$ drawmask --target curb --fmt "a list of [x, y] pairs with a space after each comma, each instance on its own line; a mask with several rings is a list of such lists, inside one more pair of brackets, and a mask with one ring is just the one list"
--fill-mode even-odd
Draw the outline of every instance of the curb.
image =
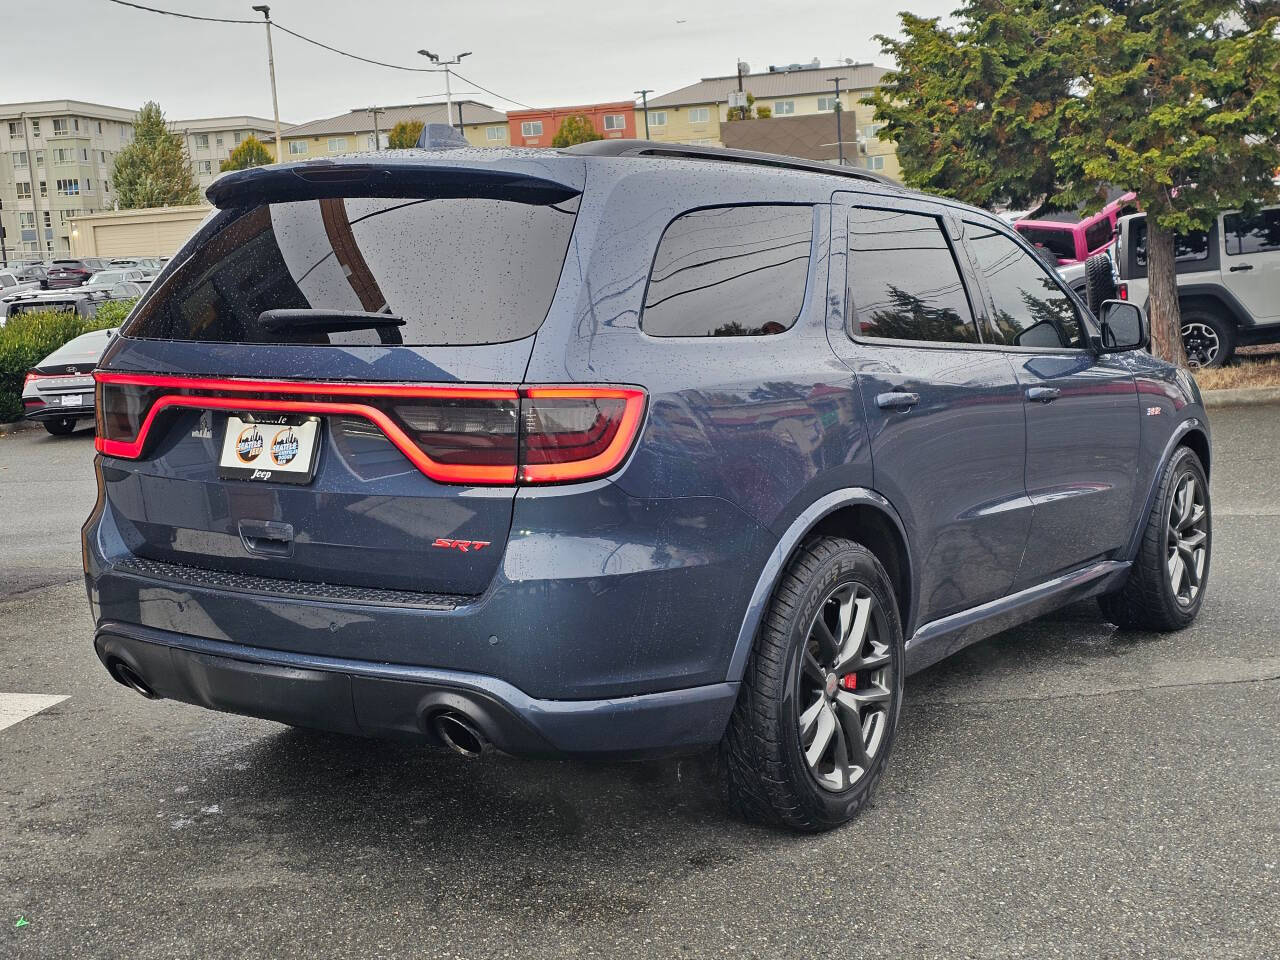
[[5, 435], [35, 428], [39, 425], [36, 422], [28, 420], [20, 420], [7, 423], [0, 423], [0, 435]]
[[1202, 392], [1202, 401], [1205, 408], [1237, 406], [1249, 406], [1269, 404], [1280, 404], [1280, 387], [1255, 387], [1247, 388], [1208, 390]]

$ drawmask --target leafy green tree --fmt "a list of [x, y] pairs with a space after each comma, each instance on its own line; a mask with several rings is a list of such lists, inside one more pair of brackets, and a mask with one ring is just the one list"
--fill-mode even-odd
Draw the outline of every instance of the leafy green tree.
[[269, 164], [273, 162], [273, 157], [262, 142], [250, 134], [220, 165], [220, 171], [240, 170]]
[[574, 114], [564, 118], [558, 131], [552, 139], [552, 147], [565, 147], [580, 143], [595, 141], [603, 139], [601, 135], [596, 132], [589, 118], [582, 114]]
[[772, 118], [772, 108], [768, 106], [760, 106], [755, 108], [756, 116], [758, 118]]
[[424, 122], [415, 120], [403, 120], [393, 126], [388, 135], [388, 145], [390, 149], [405, 148], [411, 148], [416, 146], [424, 128]]
[[111, 179], [118, 205], [125, 209], [190, 204], [199, 202], [200, 194], [181, 137], [168, 129], [162, 110], [155, 101], [147, 101], [140, 111], [134, 125], [134, 141], [115, 156]]
[[1280, 5], [1272, 0], [966, 0], [953, 26], [903, 13], [903, 38], [879, 37], [883, 50], [900, 64], [869, 102], [886, 126], [883, 136], [897, 141], [906, 182], [977, 204], [1100, 206], [1108, 184], [1133, 190], [1148, 218], [1148, 267], [1154, 352], [1184, 364], [1173, 257], [1174, 233], [1206, 227], [1220, 210], [1264, 202], [1277, 195], [1272, 178], [1280, 160]]

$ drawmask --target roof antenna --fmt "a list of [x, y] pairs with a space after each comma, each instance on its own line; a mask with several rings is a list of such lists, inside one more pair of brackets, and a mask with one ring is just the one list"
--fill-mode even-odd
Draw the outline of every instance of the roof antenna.
[[450, 124], [436, 123], [429, 123], [424, 126], [416, 145], [420, 149], [438, 150], [464, 148], [469, 146], [464, 136]]

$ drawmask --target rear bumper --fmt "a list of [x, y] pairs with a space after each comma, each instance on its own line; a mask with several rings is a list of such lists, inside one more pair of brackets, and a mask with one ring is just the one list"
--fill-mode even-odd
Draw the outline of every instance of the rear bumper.
[[95, 407], [91, 404], [86, 406], [70, 407], [64, 407], [47, 403], [36, 405], [24, 399], [24, 415], [26, 419], [35, 421], [56, 420], [67, 417], [84, 418], [91, 418], [95, 416]]
[[448, 711], [465, 714], [493, 745], [507, 753], [530, 756], [641, 757], [695, 751], [716, 743], [725, 729], [739, 685], [725, 682], [634, 696], [592, 700], [552, 700], [531, 698], [513, 685], [495, 678], [458, 671], [300, 654], [247, 646], [107, 621], [97, 631], [94, 650], [116, 678], [121, 662], [158, 696], [218, 710], [350, 734], [438, 742], [431, 723], [437, 714]]

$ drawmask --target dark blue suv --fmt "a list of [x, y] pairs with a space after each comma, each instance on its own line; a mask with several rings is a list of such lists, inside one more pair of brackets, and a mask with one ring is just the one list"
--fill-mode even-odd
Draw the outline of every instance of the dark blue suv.
[[208, 191], [217, 210], [167, 267], [105, 354], [97, 378], [99, 499], [84, 529], [84, 559], [99, 656], [113, 678], [145, 695], [351, 734], [416, 738], [474, 755], [490, 745], [514, 754], [642, 757], [716, 746], [729, 804], [747, 817], [813, 831], [847, 821], [875, 788], [893, 743], [906, 676], [983, 637], [1080, 598], [1098, 597], [1107, 616], [1125, 628], [1169, 631], [1191, 623], [1203, 600], [1210, 560], [1209, 431], [1194, 381], [1149, 355], [1139, 309], [1112, 301], [1098, 321], [1007, 225], [981, 210], [905, 191], [870, 174], [760, 155], [615, 140], [557, 151], [416, 150], [258, 168], [222, 176]]

